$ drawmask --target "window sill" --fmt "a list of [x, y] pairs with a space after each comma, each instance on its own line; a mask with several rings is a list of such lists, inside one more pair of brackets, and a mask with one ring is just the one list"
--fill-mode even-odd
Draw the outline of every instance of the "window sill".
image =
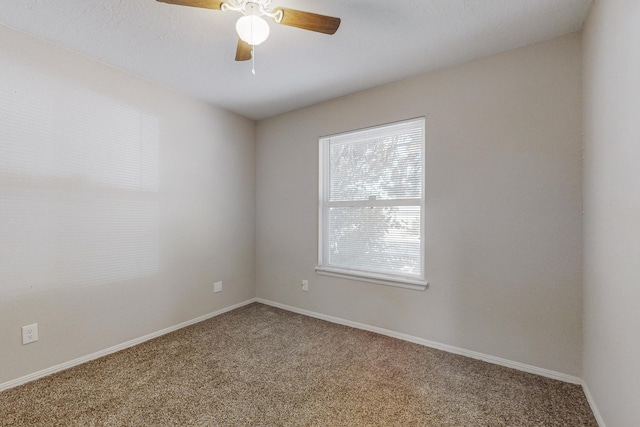
[[315, 270], [317, 274], [350, 280], [354, 280], [390, 286], [421, 291], [425, 291], [428, 287], [428, 282], [424, 281], [379, 274], [367, 274], [358, 271], [327, 267], [317, 266]]

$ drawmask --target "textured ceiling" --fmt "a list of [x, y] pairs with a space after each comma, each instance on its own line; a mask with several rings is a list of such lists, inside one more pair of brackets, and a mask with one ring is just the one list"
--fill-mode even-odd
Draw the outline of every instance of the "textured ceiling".
[[261, 119], [351, 93], [548, 39], [580, 29], [591, 5], [590, 0], [272, 0], [274, 5], [339, 17], [343, 20], [340, 29], [332, 36], [276, 25], [270, 21], [271, 34], [268, 40], [256, 48], [256, 76], [252, 75], [250, 62], [234, 62], [237, 39], [234, 22], [241, 16], [236, 13], [172, 5], [149, 0], [5, 0], [0, 8], [0, 23], [52, 42], [194, 97], [254, 119]]

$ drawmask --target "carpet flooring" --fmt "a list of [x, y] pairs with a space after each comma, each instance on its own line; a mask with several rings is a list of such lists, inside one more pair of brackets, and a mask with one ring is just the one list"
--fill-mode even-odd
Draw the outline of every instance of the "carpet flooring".
[[255, 303], [99, 359], [0, 393], [0, 426], [437, 426], [597, 426], [581, 387], [463, 357], [369, 332], [334, 324]]

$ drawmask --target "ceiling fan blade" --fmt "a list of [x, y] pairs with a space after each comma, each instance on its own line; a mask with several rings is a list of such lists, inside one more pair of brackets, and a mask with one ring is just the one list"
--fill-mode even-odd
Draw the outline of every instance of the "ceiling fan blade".
[[162, 2], [170, 4], [197, 7], [210, 9], [217, 10], [222, 10], [223, 1], [213, 0], [157, 0], [158, 2]]
[[238, 61], [243, 61], [250, 60], [252, 57], [252, 46], [240, 39], [238, 39], [238, 42], [236, 55], [235, 60]]
[[331, 35], [335, 33], [340, 25], [341, 19], [339, 18], [285, 8], [275, 8], [274, 12], [282, 11], [283, 15], [279, 24], [290, 26], [303, 29]]

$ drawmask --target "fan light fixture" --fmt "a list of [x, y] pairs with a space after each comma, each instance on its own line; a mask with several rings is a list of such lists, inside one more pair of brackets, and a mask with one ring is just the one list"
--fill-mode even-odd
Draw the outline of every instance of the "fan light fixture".
[[255, 15], [246, 15], [240, 18], [239, 18], [236, 24], [236, 30], [241, 40], [242, 40], [252, 46], [256, 46], [264, 42], [268, 37], [270, 33], [270, 28], [266, 21], [260, 17]]
[[[255, 64], [255, 47], [265, 41], [271, 32], [269, 26], [263, 17], [268, 17], [278, 24], [331, 35], [335, 33], [340, 25], [340, 18], [280, 7], [272, 8], [271, 4], [272, 0], [156, 0], [159, 2], [177, 5], [196, 7], [215, 10], [239, 12], [243, 15], [236, 23], [236, 30], [239, 36], [235, 61], [244, 61], [251, 60]], [[255, 74], [255, 65], [251, 71]]]
[[265, 12], [259, 3], [252, 1], [247, 1], [242, 7], [242, 11], [244, 16], [239, 19], [236, 24], [236, 30], [241, 40], [252, 46], [256, 46], [264, 42], [268, 37], [270, 33], [270, 28], [266, 21], [260, 16]]

